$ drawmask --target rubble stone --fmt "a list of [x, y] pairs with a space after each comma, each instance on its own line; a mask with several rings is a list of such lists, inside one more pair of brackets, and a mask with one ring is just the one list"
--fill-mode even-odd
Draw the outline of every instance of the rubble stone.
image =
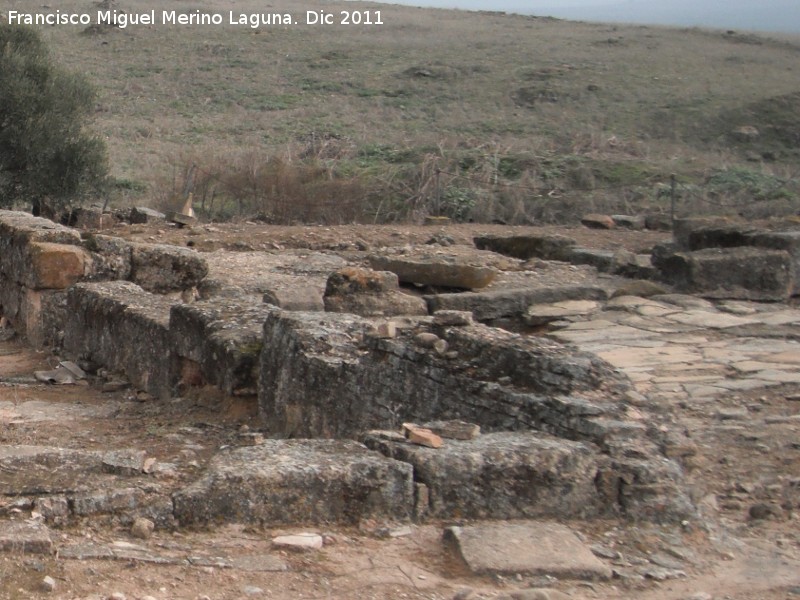
[[216, 522], [275, 523], [312, 523], [321, 522], [358, 523], [361, 519], [387, 517], [403, 519], [410, 516], [413, 504], [412, 467], [407, 464], [385, 458], [353, 441], [335, 440], [267, 440], [261, 445], [233, 450], [215, 455], [202, 479], [174, 494], [175, 514], [182, 525]]
[[584, 215], [581, 219], [581, 224], [588, 228], [597, 229], [612, 229], [616, 226], [614, 220], [609, 215], [595, 214], [593, 213]]

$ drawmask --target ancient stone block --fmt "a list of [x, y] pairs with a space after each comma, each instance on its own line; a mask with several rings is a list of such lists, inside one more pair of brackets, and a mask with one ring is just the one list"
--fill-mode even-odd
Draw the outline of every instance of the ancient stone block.
[[723, 227], [732, 223], [728, 217], [711, 216], [713, 217], [693, 217], [675, 218], [673, 237], [678, 250], [690, 250], [689, 240], [692, 232], [705, 228], [712, 227]]
[[794, 282], [793, 295], [800, 295], [800, 231], [778, 231], [774, 232], [762, 232], [754, 233], [749, 236], [749, 241], [754, 245], [759, 247], [785, 251], [789, 253], [793, 266]]
[[[284, 312], [274, 309], [265, 322], [259, 393], [260, 412], [271, 431], [289, 437], [348, 437], [370, 429], [384, 429], [402, 421], [421, 422], [445, 418], [460, 418], [490, 430], [539, 427], [587, 438], [598, 434], [598, 428], [571, 421], [569, 402], [559, 395], [581, 391], [628, 385], [610, 366], [591, 355], [575, 352], [543, 338], [524, 337], [480, 326], [450, 327], [441, 333], [449, 351], [444, 354], [416, 343], [416, 331], [400, 330], [394, 340], [365, 335], [373, 324], [355, 316], [331, 314]], [[576, 417], [579, 421], [587, 417], [584, 412]]]
[[0, 494], [12, 496], [68, 493], [80, 488], [90, 480], [89, 475], [100, 471], [100, 453], [77, 450], [40, 446], [2, 446], [0, 450], [0, 471], [4, 474], [0, 481]]
[[568, 300], [606, 300], [608, 295], [604, 288], [593, 286], [563, 286], [543, 288], [526, 288], [432, 295], [425, 296], [430, 312], [434, 313], [443, 310], [451, 310], [470, 311], [478, 321], [484, 322], [504, 318], [521, 318], [532, 304], [552, 303]]
[[688, 230], [688, 250], [694, 251], [709, 248], [728, 248], [752, 245], [752, 234], [756, 232], [755, 228], [751, 226], [740, 224], [726, 224], [728, 225], [706, 226]]
[[489, 433], [468, 441], [449, 440], [439, 448], [427, 448], [407, 442], [384, 438], [379, 434], [370, 434], [364, 439], [366, 446], [380, 451], [389, 457], [413, 464], [415, 481], [425, 484], [429, 491], [429, 515], [441, 518], [485, 518], [502, 519], [546, 516], [583, 517], [598, 513], [601, 504], [593, 482], [597, 472], [597, 449], [590, 445], [563, 440], [537, 432], [512, 433]]
[[510, 236], [488, 235], [473, 238], [477, 249], [488, 250], [523, 260], [538, 258], [545, 260], [557, 260], [566, 261], [571, 248], [576, 245], [575, 240], [561, 235], [521, 235]]
[[208, 272], [208, 267], [205, 260], [195, 251], [174, 246], [142, 244], [132, 244], [132, 260], [131, 281], [148, 291], [156, 293], [164, 293], [189, 289], [198, 285]]
[[32, 290], [50, 289], [64, 289], [81, 280], [87, 272], [88, 253], [79, 246], [41, 242], [31, 242], [28, 246], [27, 259], [25, 267], [25, 276], [19, 281]]
[[51, 554], [54, 550], [49, 528], [39, 523], [21, 522], [1, 522], [0, 527], [0, 551], [27, 554]]
[[528, 522], [508, 524], [487, 524], [459, 527], [451, 527], [445, 530], [444, 540], [465, 562], [472, 572], [479, 574], [522, 574], [562, 578], [593, 579], [609, 579], [612, 574], [611, 569], [596, 557], [574, 532], [562, 524], [553, 522]]
[[275, 309], [263, 304], [253, 304], [251, 300], [246, 297], [237, 299], [221, 298], [189, 304], [175, 304], [170, 311], [170, 334], [172, 342], [173, 368], [175, 368], [175, 359], [184, 358], [197, 363], [202, 382], [214, 385], [229, 394], [238, 393], [255, 393], [258, 379], [259, 359], [262, 347], [263, 324], [268, 314]]
[[331, 312], [350, 313], [369, 317], [376, 316], [427, 315], [427, 305], [422, 298], [399, 292], [398, 275], [388, 271], [380, 271], [351, 267], [346, 267], [331, 274], [327, 282], [324, 298], [325, 311]]
[[131, 243], [123, 239], [111, 236], [85, 233], [82, 236], [82, 245], [90, 254], [89, 266], [85, 281], [130, 280], [132, 267], [132, 250]]
[[353, 524], [368, 518], [383, 518], [402, 519], [410, 516], [413, 506], [413, 486], [411, 465], [386, 458], [353, 441], [335, 440], [266, 440], [263, 444], [218, 454], [211, 460], [206, 474], [199, 480], [174, 494], [175, 515], [182, 525], [220, 522], [239, 522], [273, 524], [330, 522]]
[[163, 213], [147, 207], [132, 207], [130, 213], [129, 219], [132, 224], [141, 224], [154, 222], [165, 221], [167, 216]]
[[270, 304], [286, 310], [305, 311], [324, 311], [325, 307], [322, 290], [317, 286], [298, 285], [285, 288], [278, 288], [265, 292], [263, 296], [263, 303]]
[[169, 320], [170, 308], [175, 302], [162, 296], [148, 293], [138, 286], [129, 282], [116, 281], [97, 283], [80, 283], [69, 289], [67, 296], [68, 310], [73, 317], [66, 322], [64, 337], [64, 354], [77, 362], [83, 361], [124, 373], [135, 386], [159, 398], [169, 397], [171, 392], [170, 362], [171, 340], [169, 333]]
[[372, 268], [381, 271], [390, 271], [396, 274], [401, 282], [450, 288], [469, 289], [483, 288], [490, 284], [495, 277], [496, 271], [492, 268], [476, 266], [423, 257], [406, 258], [379, 256], [371, 256], [369, 260]]
[[654, 256], [654, 262], [664, 278], [675, 286], [678, 291], [698, 294], [708, 298], [717, 298], [774, 301], [785, 301], [790, 297], [794, 287], [794, 267], [788, 253], [781, 250], [772, 250], [747, 247], [722, 249], [711, 248], [694, 252], [683, 252]]
[[598, 310], [600, 306], [599, 302], [588, 300], [573, 300], [547, 304], [537, 304], [530, 306], [525, 315], [525, 321], [528, 325], [535, 326], [542, 325], [554, 321], [566, 318], [575, 317], [584, 317]]
[[652, 231], [672, 231], [672, 219], [669, 214], [655, 213], [645, 214], [645, 228]]

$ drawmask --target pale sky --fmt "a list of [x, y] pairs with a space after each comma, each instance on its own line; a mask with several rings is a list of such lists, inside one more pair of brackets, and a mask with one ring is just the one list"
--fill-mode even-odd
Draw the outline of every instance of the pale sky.
[[446, 8], [457, 8], [471, 10], [496, 10], [591, 21], [607, 21], [664, 24], [683, 26], [701, 26], [724, 29], [731, 29], [800, 32], [800, 0], [570, 0], [376, 0], [389, 3]]

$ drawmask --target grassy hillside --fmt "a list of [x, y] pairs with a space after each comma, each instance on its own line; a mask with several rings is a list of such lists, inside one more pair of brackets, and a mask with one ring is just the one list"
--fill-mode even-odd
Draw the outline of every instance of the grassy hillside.
[[[237, 0], [235, 12], [288, 12], [304, 20], [306, 10], [381, 10], [383, 26], [270, 26], [255, 30], [246, 26], [130, 26], [125, 29], [60, 26], [42, 28], [62, 62], [88, 75], [101, 91], [95, 127], [107, 140], [122, 202], [169, 203], [189, 188], [185, 181], [193, 163], [193, 191], [209, 215], [261, 212], [271, 220], [386, 220], [436, 212], [460, 218], [519, 220], [564, 218], [583, 210], [633, 210], [645, 205], [665, 207], [664, 183], [676, 172], [684, 211], [728, 210], [761, 215], [798, 211], [797, 171], [800, 157], [800, 39], [775, 39], [732, 32], [601, 25], [497, 14], [460, 12], [363, 3], [272, 0], [269, 7], [252, 0]], [[231, 3], [220, 0], [123, 1], [117, 8], [137, 13], [150, 9], [219, 12], [227, 19]], [[58, 9], [95, 13], [97, 6], [86, 1], [62, 0]], [[12, 0], [10, 9], [25, 10], [23, 0]]]

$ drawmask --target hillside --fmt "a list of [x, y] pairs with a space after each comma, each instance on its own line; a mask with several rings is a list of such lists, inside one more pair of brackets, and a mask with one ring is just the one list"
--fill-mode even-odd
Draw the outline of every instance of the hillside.
[[[192, 14], [220, 13], [226, 22], [218, 26], [130, 25], [124, 29], [94, 25], [42, 27], [61, 62], [87, 74], [101, 92], [95, 127], [107, 139], [120, 202], [147, 202], [164, 207], [191, 187], [208, 217], [258, 211], [271, 220], [389, 220], [438, 213], [460, 218], [519, 221], [564, 219], [583, 209], [624, 211], [646, 205], [663, 207], [670, 173], [677, 173], [682, 210], [727, 209], [757, 217], [797, 212], [798, 115], [800, 39], [777, 39], [733, 32], [577, 23], [544, 18], [359, 3], [306, 2], [301, 9], [288, 0], [274, 0], [268, 9], [251, 0], [237, 1], [234, 13], [286, 12], [304, 22], [307, 11], [366, 10], [380, 10], [383, 25], [273, 25], [267, 26], [227, 25], [229, 5], [218, 0], [158, 3], [144, 0], [111, 6], [132, 13], [169, 9]], [[86, 1], [64, 0], [58, 10], [96, 14], [97, 6]], [[21, 0], [14, 0], [8, 9], [27, 10]], [[314, 205], [300, 212], [287, 206]]]

